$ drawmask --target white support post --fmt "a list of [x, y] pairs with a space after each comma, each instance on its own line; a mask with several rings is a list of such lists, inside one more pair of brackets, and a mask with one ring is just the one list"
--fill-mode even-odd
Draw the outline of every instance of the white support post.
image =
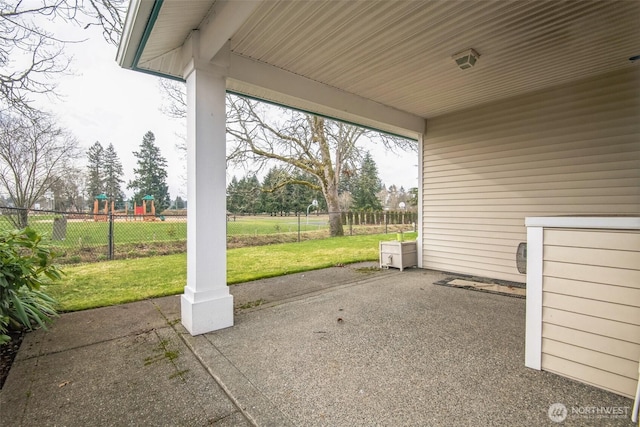
[[209, 67], [204, 63], [200, 68], [193, 59], [185, 71], [187, 86], [187, 151], [188, 222], [187, 241], [187, 284], [181, 299], [182, 323], [192, 336], [233, 326], [233, 296], [229, 294], [226, 279], [226, 149], [225, 145], [226, 129], [225, 103], [226, 89], [226, 79], [222, 68]]
[[526, 291], [526, 324], [525, 347], [525, 366], [534, 369], [541, 370], [542, 346], [542, 318], [543, 276], [543, 241], [544, 231], [543, 227], [537, 227], [527, 226], [527, 268]]
[[424, 256], [423, 247], [424, 231], [423, 203], [424, 199], [423, 194], [424, 169], [423, 171], [424, 147], [424, 142], [426, 134], [426, 123], [425, 126], [425, 133], [419, 136], [418, 143], [418, 207], [417, 222], [416, 226], [418, 231], [416, 242], [417, 242], [417, 268], [423, 268]]

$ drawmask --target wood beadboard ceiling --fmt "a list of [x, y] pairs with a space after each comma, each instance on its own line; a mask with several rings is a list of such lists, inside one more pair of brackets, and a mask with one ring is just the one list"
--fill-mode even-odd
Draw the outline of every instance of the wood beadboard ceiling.
[[[313, 1], [267, 0], [261, 4], [230, 40], [232, 52], [419, 116], [427, 118], [627, 67], [639, 67], [627, 59], [640, 53], [640, 1], [631, 0], [609, 1], [458, 1], [446, 0], [424, 1], [359, 1], [347, 0]], [[212, 1], [179, 2], [168, 0], [164, 4], [141, 59], [153, 58], [182, 45], [191, 29], [198, 27], [212, 7]], [[459, 70], [450, 56], [467, 48], [474, 48], [480, 55], [478, 64], [470, 70]]]

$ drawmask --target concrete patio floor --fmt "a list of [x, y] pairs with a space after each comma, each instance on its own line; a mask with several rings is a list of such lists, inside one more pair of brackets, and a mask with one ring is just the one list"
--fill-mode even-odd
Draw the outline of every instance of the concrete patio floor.
[[92, 425], [233, 425], [296, 426], [410, 425], [447, 426], [464, 425], [529, 426], [556, 425], [547, 415], [550, 404], [563, 403], [570, 412], [563, 425], [632, 425], [629, 417], [572, 415], [572, 408], [615, 407], [631, 412], [632, 400], [549, 373], [524, 368], [525, 299], [434, 285], [448, 275], [419, 269], [375, 271], [370, 263], [263, 280], [231, 287], [237, 306], [250, 307], [254, 301], [263, 300], [259, 307], [238, 310], [235, 327], [191, 338], [179, 323], [179, 298], [172, 297], [64, 315], [49, 330], [28, 334], [0, 397], [0, 425], [85, 425], [92, 420]]

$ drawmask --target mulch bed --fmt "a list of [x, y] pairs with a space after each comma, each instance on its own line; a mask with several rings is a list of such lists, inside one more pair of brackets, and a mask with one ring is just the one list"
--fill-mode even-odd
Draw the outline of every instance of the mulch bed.
[[16, 331], [7, 333], [11, 337], [11, 341], [4, 345], [0, 346], [0, 390], [4, 385], [5, 381], [9, 374], [10, 369], [17, 354], [24, 337], [25, 331]]

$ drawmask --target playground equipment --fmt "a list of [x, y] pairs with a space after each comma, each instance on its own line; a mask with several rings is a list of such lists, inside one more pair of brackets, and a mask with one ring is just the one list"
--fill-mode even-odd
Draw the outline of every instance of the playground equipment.
[[[94, 221], [107, 221], [109, 212], [109, 202], [107, 194], [102, 193], [95, 197], [93, 210], [94, 216]], [[111, 209], [111, 213], [114, 213], [115, 207], [114, 201], [111, 201], [110, 207]], [[100, 214], [100, 202], [104, 202], [103, 214]]]
[[[128, 215], [130, 206], [128, 202], [124, 202], [124, 217], [127, 220], [133, 219], [134, 221], [140, 218], [144, 221], [156, 221], [156, 215], [154, 201], [154, 196], [150, 195], [145, 195], [142, 199], [142, 205], [138, 207], [135, 201], [133, 201], [133, 216]], [[109, 213], [115, 214], [115, 202], [112, 200], [109, 204], [109, 197], [103, 193], [95, 197], [93, 211], [94, 217], [94, 221], [108, 221]], [[164, 221], [164, 216], [160, 218]], [[105, 203], [101, 208], [103, 202]]]
[[[154, 196], [150, 195], [145, 195], [142, 199], [142, 206], [138, 206], [134, 201], [134, 221], [136, 216], [141, 216], [144, 221], [154, 221], [156, 220], [154, 200]], [[150, 202], [150, 213], [147, 213], [147, 202]]]

